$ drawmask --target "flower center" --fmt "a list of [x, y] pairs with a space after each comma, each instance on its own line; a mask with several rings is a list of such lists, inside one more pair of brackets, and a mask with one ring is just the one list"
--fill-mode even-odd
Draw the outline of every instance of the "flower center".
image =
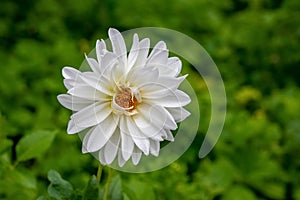
[[132, 93], [130, 88], [122, 88], [121, 90], [117, 92], [115, 97], [115, 101], [120, 107], [125, 108], [130, 108], [135, 106], [135, 102], [136, 100], [133, 96], [132, 98]]
[[123, 87], [123, 86], [117, 88], [113, 97], [112, 105], [112, 109], [113, 107], [115, 113], [120, 114], [125, 114], [130, 116], [135, 114], [137, 113], [136, 109], [137, 105], [141, 102], [140, 94], [138, 90], [134, 88], [128, 87]]

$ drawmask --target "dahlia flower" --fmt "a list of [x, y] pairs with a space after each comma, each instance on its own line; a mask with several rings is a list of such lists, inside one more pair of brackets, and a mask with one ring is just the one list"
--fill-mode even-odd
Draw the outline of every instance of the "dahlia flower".
[[180, 76], [182, 63], [178, 57], [170, 57], [165, 42], [161, 41], [156, 44], [150, 53], [150, 40], [146, 38], [139, 41], [138, 35], [134, 34], [131, 48], [128, 54], [123, 36], [118, 30], [110, 28], [108, 32], [112, 50], [108, 50], [104, 40], [97, 40], [96, 45], [96, 59], [86, 56], [85, 58], [91, 70], [82, 72], [72, 67], [64, 67], [62, 72], [67, 93], [58, 95], [58, 101], [65, 107], [73, 111], [67, 129], [68, 134], [74, 134], [86, 130], [82, 143], [82, 153], [96, 153], [100, 162], [104, 165], [111, 164], [116, 158], [121, 167], [131, 158], [134, 165], [138, 164], [142, 154], [158, 156], [160, 149], [160, 142], [164, 140], [173, 141], [174, 139], [171, 130], [177, 130], [177, 123], [188, 117], [190, 113], [182, 107], [190, 102], [189, 96], [177, 88], [187, 76]]

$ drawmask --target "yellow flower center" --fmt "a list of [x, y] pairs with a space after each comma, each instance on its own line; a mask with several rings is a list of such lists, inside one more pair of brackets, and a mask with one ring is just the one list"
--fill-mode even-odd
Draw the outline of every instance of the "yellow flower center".
[[130, 112], [134, 110], [138, 104], [138, 102], [134, 95], [133, 97], [132, 94], [132, 92], [130, 88], [122, 88], [116, 93], [115, 100], [116, 104], [123, 108], [131, 108], [127, 111], [131, 111]]

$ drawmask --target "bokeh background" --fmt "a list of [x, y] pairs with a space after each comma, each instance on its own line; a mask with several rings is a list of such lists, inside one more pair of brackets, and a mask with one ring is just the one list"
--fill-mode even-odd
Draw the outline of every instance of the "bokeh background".
[[118, 173], [121, 181], [120, 189], [125, 194], [115, 199], [187, 199], [202, 200], [295, 199], [300, 199], [300, 86], [300, 0], [225, 0], [221, 1], [201, 0], [151, 0], [147, 1], [135, 0], [92, 0], [84, 1], [62, 0], [1, 0], [0, 5], [0, 179], [0, 199], [35, 199], [42, 195], [47, 196], [48, 179], [47, 174], [50, 169], [58, 171], [64, 179], [68, 180], [78, 195], [84, 189], [92, 174], [96, 174], [98, 163], [92, 156], [81, 154], [81, 140], [75, 135], [66, 135], [66, 127], [71, 112], [60, 106], [56, 99], [57, 94], [66, 92], [62, 82], [61, 68], [66, 65], [79, 67], [84, 58], [84, 53], [91, 51], [94, 47], [96, 39], [107, 38], [107, 31], [110, 26], [122, 31], [138, 27], [153, 26], [169, 28], [184, 33], [199, 42], [211, 56], [219, 68], [225, 84], [228, 103], [226, 123], [220, 139], [212, 152], [206, 157], [200, 160], [197, 155], [210, 118], [210, 101], [205, 84], [189, 64], [184, 62], [184, 73], [189, 73], [188, 81], [192, 84], [198, 96], [201, 113], [200, 127], [195, 140], [189, 149], [179, 160], [167, 167], [158, 171], [142, 174]]

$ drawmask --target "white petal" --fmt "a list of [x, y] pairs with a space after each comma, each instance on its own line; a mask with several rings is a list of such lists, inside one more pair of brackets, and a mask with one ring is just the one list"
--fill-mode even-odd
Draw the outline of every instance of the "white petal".
[[101, 101], [99, 100], [105, 101], [103, 100], [108, 100], [108, 96], [107, 95], [100, 92], [96, 89], [90, 86], [85, 86], [81, 85], [83, 86], [77, 86], [72, 88], [68, 90], [68, 93], [72, 95], [73, 96], [79, 97], [85, 99], [94, 101], [97, 100]]
[[162, 67], [159, 68], [161, 76], [162, 75], [171, 76], [175, 77], [178, 76], [181, 71], [182, 65], [182, 64], [181, 60], [177, 57], [170, 57], [172, 58], [168, 58], [168, 61], [166, 66]]
[[180, 122], [187, 118], [190, 114], [190, 112], [189, 112], [185, 109], [181, 107], [178, 107], [174, 108], [167, 108], [167, 109], [174, 118], [176, 122]]
[[111, 114], [102, 122], [90, 130], [85, 136], [83, 142], [83, 144], [88, 152], [93, 152], [97, 151], [103, 147], [107, 142], [110, 138], [114, 132], [118, 124], [118, 121], [115, 120]]
[[87, 128], [85, 127], [81, 127], [77, 125], [79, 124], [75, 123], [76, 122], [72, 119], [70, 120], [69, 120], [67, 129], [67, 133], [70, 134], [74, 134], [79, 132]]
[[98, 62], [93, 58], [86, 57], [88, 56], [86, 54], [85, 57], [89, 65], [93, 72], [95, 72], [99, 74], [101, 73], [100, 70]]
[[74, 87], [75, 83], [75, 80], [71, 79], [64, 79], [63, 82], [65, 87], [69, 90], [70, 88]]
[[153, 49], [150, 54], [148, 58], [148, 61], [152, 59], [152, 57], [157, 56], [155, 55], [159, 54], [164, 51], [167, 50], [166, 43], [163, 41], [159, 41], [153, 48]]
[[173, 95], [171, 94], [174, 93], [174, 89], [168, 87], [159, 83], [155, 82], [151, 83], [149, 83], [145, 84], [139, 88], [139, 90], [142, 94], [143, 99], [144, 98], [155, 99], [164, 97], [169, 95]]
[[139, 114], [143, 115], [144, 117], [150, 121], [150, 123], [160, 128], [161, 129], [165, 128], [174, 130], [177, 129], [177, 125], [172, 115], [163, 107], [159, 105], [151, 105], [144, 103], [140, 105], [137, 107]]
[[112, 44], [113, 51], [120, 59], [123, 64], [123, 65], [127, 64], [127, 52], [125, 42], [123, 38], [123, 37], [119, 31], [113, 28], [110, 28], [108, 33]]
[[62, 74], [65, 79], [72, 79], [76, 80], [76, 79], [80, 76], [78, 75], [82, 73], [78, 70], [74, 68], [66, 66], [66, 68], [65, 66], [62, 70]]
[[128, 75], [128, 80], [129, 82], [134, 84], [135, 87], [139, 87], [145, 84], [150, 83], [156, 82], [159, 76], [159, 72], [158, 69], [149, 68], [145, 67], [141, 68], [138, 68], [132, 72], [133, 73]]
[[96, 74], [92, 73], [90, 73], [86, 72], [81, 75], [82, 80], [86, 82], [89, 85], [102, 93], [112, 96], [113, 95], [112, 91], [112, 87], [110, 83], [105, 77], [101, 76], [98, 76], [97, 78]]
[[101, 149], [99, 152], [99, 160], [102, 165], [107, 165], [107, 163], [105, 159], [104, 150], [105, 149]]
[[126, 162], [127, 161], [123, 158], [122, 154], [122, 150], [120, 149], [119, 148], [118, 157], [118, 163], [120, 167], [123, 167]]
[[148, 138], [141, 133], [141, 132], [136, 126], [134, 122], [130, 117], [126, 117], [127, 125], [128, 129], [130, 132], [132, 136], [132, 138], [135, 144], [145, 155], [149, 155], [149, 151], [150, 143]]
[[158, 141], [150, 140], [150, 153], [155, 156], [158, 156], [159, 155], [160, 147], [160, 142]]
[[150, 55], [147, 61], [147, 66], [155, 66], [159, 68], [163, 67], [167, 64], [168, 60], [168, 55], [169, 53], [167, 49], [153, 49], [154, 51], [156, 50], [156, 52]]
[[74, 96], [73, 96], [66, 94], [60, 94], [62, 95], [58, 95], [57, 98], [60, 103], [61, 104], [65, 107], [69, 109], [74, 111], [78, 111], [89, 105], [93, 103], [93, 101], [88, 100]]
[[162, 137], [162, 133], [160, 132], [164, 129], [161, 127], [155, 126], [155, 124], [151, 123], [151, 121], [143, 116], [144, 115], [139, 114], [132, 117], [137, 127], [142, 131], [145, 136], [154, 140], [159, 141], [163, 141]]
[[107, 164], [111, 164], [115, 158], [118, 152], [120, 140], [120, 133], [118, 127], [115, 132], [108, 142], [107, 143], [104, 148], [104, 154], [105, 160]]
[[134, 146], [134, 143], [131, 136], [126, 123], [125, 118], [128, 116], [122, 116], [120, 120], [120, 127], [121, 141], [121, 145], [122, 155], [125, 161], [127, 161], [130, 157], [132, 154]]
[[141, 40], [139, 44], [139, 53], [135, 63], [136, 68], [137, 67], [144, 67], [146, 63], [147, 57], [149, 52], [150, 42], [149, 38], [144, 38], [146, 39]]
[[96, 54], [98, 62], [99, 64], [101, 61], [101, 57], [103, 54], [103, 53], [106, 49], [106, 45], [104, 40], [97, 40], [96, 45]]
[[165, 130], [166, 136], [164, 139], [165, 139], [172, 142], [174, 141], [174, 137], [171, 131], [169, 130]]
[[138, 57], [140, 49], [139, 48], [139, 39], [137, 34], [134, 34], [133, 41], [133, 43], [130, 51], [128, 57], [127, 73], [132, 68], [136, 61]]
[[142, 153], [141, 150], [136, 147], [135, 147], [133, 151], [132, 157], [132, 161], [134, 165], [137, 165], [141, 158]]
[[150, 104], [155, 104], [160, 105], [164, 107], [179, 107], [187, 105], [191, 101], [189, 96], [183, 92], [179, 90], [176, 90], [172, 95], [168, 95], [168, 96], [162, 98], [152, 99], [145, 99], [144, 101]]
[[77, 126], [82, 127], [90, 127], [100, 123], [101, 122], [107, 118], [112, 111], [112, 110], [110, 107], [110, 102], [102, 103], [97, 102], [79, 111], [71, 116], [71, 117], [77, 125]]
[[117, 55], [111, 52], [106, 52], [101, 58], [101, 64], [100, 62], [101, 69], [100, 67], [103, 76], [106, 76], [104, 77], [109, 78], [111, 73], [112, 72], [110, 72], [113, 66], [117, 63], [118, 63]]
[[170, 88], [172, 90], [177, 89], [179, 86], [184, 80], [188, 75], [186, 75], [179, 77], [175, 78], [177, 77], [172, 77], [168, 75], [169, 76], [164, 76], [160, 75], [159, 79], [158, 77], [157, 83], [158, 83], [165, 86], [166, 87]]

